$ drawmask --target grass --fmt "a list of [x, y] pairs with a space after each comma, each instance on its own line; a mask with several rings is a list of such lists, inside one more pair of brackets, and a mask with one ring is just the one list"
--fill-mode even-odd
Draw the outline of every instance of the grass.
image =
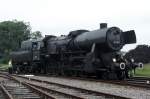
[[136, 76], [143, 76], [150, 77], [150, 64], [145, 64], [143, 68], [144, 69], [136, 69], [135, 77]]
[[0, 70], [4, 70], [8, 69], [9, 65], [7, 64], [0, 64]]

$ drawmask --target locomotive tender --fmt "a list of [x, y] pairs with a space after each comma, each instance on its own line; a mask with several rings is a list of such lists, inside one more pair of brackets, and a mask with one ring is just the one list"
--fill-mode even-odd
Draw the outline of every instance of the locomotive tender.
[[12, 67], [10, 70], [11, 73], [48, 73], [58, 75], [80, 76], [87, 75], [85, 76], [94, 75], [100, 77], [104, 79], [123, 79], [127, 77], [129, 77], [128, 74], [130, 70], [135, 69], [138, 65], [142, 66], [142, 64], [134, 64], [134, 62], [129, 61], [123, 57], [122, 53], [120, 53], [120, 51], [125, 44], [129, 44], [136, 43], [136, 36], [134, 30], [127, 31], [123, 32], [122, 30], [117, 27], [110, 27], [108, 28], [106, 23], [102, 23], [101, 25], [100, 23], [100, 29], [94, 30], [95, 31], [81, 30], [72, 31], [66, 36], [62, 35], [64, 36], [57, 37], [52, 35], [46, 36], [42, 39], [35, 40], [31, 40], [23, 41], [19, 50], [11, 53]]

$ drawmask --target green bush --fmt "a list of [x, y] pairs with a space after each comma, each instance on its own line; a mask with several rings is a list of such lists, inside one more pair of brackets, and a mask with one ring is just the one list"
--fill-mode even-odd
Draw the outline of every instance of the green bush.
[[8, 64], [9, 60], [9, 57], [7, 56], [5, 56], [1, 58], [0, 61], [1, 64]]

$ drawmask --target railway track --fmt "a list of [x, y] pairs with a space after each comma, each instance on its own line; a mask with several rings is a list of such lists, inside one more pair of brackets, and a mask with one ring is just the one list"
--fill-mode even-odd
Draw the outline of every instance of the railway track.
[[[7, 75], [7, 76], [12, 79], [11, 80], [8, 84], [4, 84], [5, 86], [5, 88], [6, 90], [12, 89], [8, 87], [8, 86], [13, 85], [18, 85], [19, 87], [20, 83], [29, 87], [29, 86], [32, 87], [36, 88], [36, 89], [44, 91], [46, 93], [51, 95], [52, 99], [54, 98], [55, 99], [128, 99], [128, 98], [115, 95], [113, 95], [106, 93], [98, 92], [94, 91], [81, 88], [74, 87], [56, 83], [48, 82], [40, 80], [33, 79], [29, 79], [25, 77], [22, 78], [22, 77]], [[14, 81], [18, 83], [19, 84], [12, 84], [10, 83], [14, 83]], [[22, 94], [22, 96], [27, 97], [26, 94]], [[8, 91], [10, 93], [12, 92], [10, 91], [12, 90]], [[16, 98], [19, 99], [23, 99], [21, 98]], [[38, 98], [36, 99], [40, 99], [42, 98]], [[24, 90], [24, 87], [20, 87], [23, 88]], [[28, 99], [33, 99], [31, 98], [30, 98]], [[50, 99], [48, 98], [47, 98], [45, 99]], [[5, 85], [9, 85], [7, 86]]]
[[142, 84], [150, 85], [150, 78], [146, 77], [133, 77], [129, 79], [125, 79], [129, 82], [132, 82]]
[[[41, 80], [30, 78], [19, 76], [20, 77], [28, 80], [25, 81], [36, 87], [41, 88], [41, 89], [46, 90], [50, 92], [52, 92], [66, 96], [67, 96], [67, 95], [73, 98], [82, 99], [113, 99], [111, 98], [116, 99], [128, 99], [128, 98], [120, 96], [110, 94], [96, 91], [86, 89], [72, 86], [62, 84], [58, 83], [56, 83], [48, 81]], [[66, 99], [68, 97], [65, 97], [65, 98]], [[29, 80], [31, 81], [26, 81]], [[42, 85], [42, 88], [41, 87]]]
[[14, 79], [11, 78], [13, 77], [7, 76], [1, 76], [1, 78], [5, 78], [0, 82], [1, 83], [0, 86], [0, 94], [1, 92], [0, 97], [1, 97], [0, 99], [56, 99], [45, 92], [25, 82], [22, 82], [18, 80]]
[[[120, 80], [103, 80], [97, 79], [94, 77], [87, 78], [83, 77], [65, 77], [63, 76], [59, 77], [61, 76], [57, 77], [59, 76], [45, 75], [38, 75], [36, 76], [41, 76], [46, 77], [44, 76], [49, 77], [55, 77], [68, 79], [72, 79], [83, 80], [90, 81], [94, 82], [92, 81], [97, 82], [101, 82], [113, 84], [118, 84], [116, 85], [120, 84], [119, 85], [127, 86], [131, 86], [143, 88], [150, 88], [150, 78], [146, 77], [133, 77], [129, 79], [125, 79], [124, 81]], [[6, 71], [5, 74], [7, 74]]]
[[[5, 99], [5, 94], [4, 96], [3, 92], [1, 88], [1, 83], [0, 85], [0, 99]], [[0, 82], [4, 81], [5, 79], [1, 74], [0, 77]]]
[[30, 90], [25, 86], [21, 84], [20, 84], [17, 82], [10, 80], [6, 81], [1, 85], [1, 87], [7, 98], [12, 99], [39, 99], [43, 98], [41, 97], [33, 92], [33, 91]]
[[[48, 80], [45, 80], [41, 78], [37, 79], [37, 76], [32, 77], [28, 77], [21, 75], [13, 75], [14, 78], [19, 80], [20, 81], [26, 82], [28, 84], [37, 88], [45, 91], [57, 99], [71, 99], [69, 98], [78, 99], [101, 99], [105, 98], [106, 99], [108, 98], [113, 99], [111, 98], [118, 99], [118, 98], [125, 99], [131, 97], [129, 96], [128, 96], [117, 94], [112, 94], [108, 89], [108, 92], [94, 91], [89, 88], [82, 87], [84, 88], [79, 87], [71, 86], [74, 85], [74, 84], [69, 85], [61, 83], [62, 82], [59, 83], [48, 81], [49, 78], [51, 78], [51, 76], [49, 77], [47, 77], [41, 76]], [[137, 78], [127, 79], [124, 81], [114, 81], [98, 80], [91, 78], [87, 78], [71, 77], [54, 77], [53, 75], [53, 77], [58, 79], [60, 81], [64, 79], [69, 79], [66, 81], [72, 80], [73, 84], [75, 82], [73, 80], [77, 79], [78, 80], [91, 82], [100, 83], [102, 82], [108, 84], [107, 86], [110, 86], [112, 84], [116, 85], [127, 86], [126, 88], [130, 88], [128, 87], [130, 86], [134, 88], [135, 86], [138, 90], [142, 90], [138, 88], [144, 88], [146, 90], [150, 90], [149, 88], [149, 84], [145, 84], [145, 81], [149, 79], [145, 78]], [[141, 98], [144, 99], [150, 99], [146, 97], [149, 97], [150, 95], [148, 94], [143, 98], [144, 94], [143, 96], [140, 96], [139, 96], [140, 98], [136, 98], [137, 99], [141, 99]], [[135, 97], [137, 97], [138, 94], [135, 94]], [[140, 79], [136, 81], [134, 79]], [[143, 83], [139, 83], [140, 82], [142, 82], [143, 80]], [[120, 89], [125, 90], [127, 89], [122, 89], [122, 88]], [[92, 86], [94, 85], [90, 85], [88, 86]], [[114, 88], [112, 91], [115, 90]], [[136, 90], [132, 92], [134, 92], [137, 90], [135, 89]], [[139, 82], [138, 83], [134, 83], [137, 82]], [[102, 85], [105, 86], [107, 85]], [[85, 86], [87, 86], [86, 84]], [[132, 95], [130, 96], [132, 97]], [[143, 91], [142, 92], [143, 94]]]
[[[47, 77], [43, 76], [33, 76], [35, 77], [30, 77], [27, 79], [31, 78], [30, 79], [38, 80], [42, 82], [50, 82], [48, 81], [56, 82], [62, 84], [73, 86], [77, 86], [88, 89], [92, 90], [101, 91], [99, 92], [109, 93], [125, 97], [131, 97], [137, 99], [149, 99], [150, 97], [150, 88], [146, 86], [150, 86], [149, 85], [139, 84], [140, 83], [136, 84], [134, 82], [124, 81], [115, 81], [98, 80], [90, 78], [86, 78], [72, 77], [59, 77], [51, 76]], [[26, 79], [28, 78], [22, 75], [19, 75], [26, 78]], [[72, 84], [70, 83], [71, 81], [72, 83]], [[17, 76], [19, 76], [18, 74]], [[75, 84], [76, 83], [78, 84]], [[95, 89], [92, 89], [93, 88]]]
[[146, 88], [150, 89], [150, 78], [142, 77], [132, 77], [134, 78], [127, 79], [123, 82], [125, 82], [125, 84], [137, 87]]
[[[71, 79], [70, 80], [72, 79], [83, 80], [95, 82], [102, 82], [110, 84], [108, 83], [113, 84], [114, 84], [126, 86], [130, 86], [144, 88], [150, 88], [150, 78], [146, 77], [133, 77], [128, 79], [122, 80], [104, 80], [98, 79], [95, 77], [87, 77], [89, 78], [81, 77], [67, 77], [61, 76], [60, 78]], [[58, 76], [52, 76], [46, 75], [47, 77], [58, 77], [59, 78]], [[45, 75], [41, 75], [44, 77]]]

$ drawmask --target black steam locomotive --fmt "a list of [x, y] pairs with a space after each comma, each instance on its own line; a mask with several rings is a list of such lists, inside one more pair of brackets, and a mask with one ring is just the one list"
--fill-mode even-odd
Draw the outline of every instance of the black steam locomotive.
[[13, 67], [9, 69], [10, 73], [46, 73], [58, 75], [81, 76], [85, 76], [83, 75], [90, 76], [94, 75], [96, 76], [105, 79], [123, 79], [127, 77], [129, 77], [129, 71], [136, 68], [138, 65], [142, 66], [142, 64], [137, 64], [132, 61], [129, 60], [131, 59], [125, 59], [120, 51], [121, 48], [126, 44], [136, 43], [136, 36], [134, 30], [128, 31], [123, 32], [122, 30], [117, 27], [113, 27], [107, 28], [107, 24], [106, 23], [102, 23], [101, 25], [100, 23], [100, 29], [92, 31], [85, 30], [81, 30], [71, 31], [67, 36], [61, 35], [63, 36], [57, 37], [52, 35], [46, 36], [42, 39], [35, 40], [31, 40], [23, 41], [19, 50], [11, 53], [12, 66]]

